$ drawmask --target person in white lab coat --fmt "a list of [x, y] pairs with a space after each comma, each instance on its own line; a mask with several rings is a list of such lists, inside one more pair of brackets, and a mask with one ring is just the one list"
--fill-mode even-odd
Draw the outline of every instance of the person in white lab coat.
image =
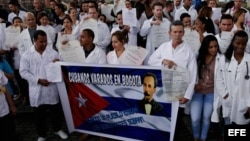
[[0, 110], [1, 108], [0, 113], [0, 140], [3, 141], [9, 140], [10, 141], [14, 141], [16, 140], [15, 131], [15, 122], [12, 116], [16, 114], [16, 108], [13, 102], [10, 94], [8, 93], [6, 85], [8, 81], [9, 80], [5, 77], [4, 72], [3, 73], [0, 69]]
[[[107, 55], [107, 63], [110, 64], [123, 64], [125, 63], [121, 63], [119, 59], [126, 50], [135, 49], [137, 48], [137, 46], [134, 46], [125, 48], [125, 46], [128, 41], [128, 31], [126, 30], [122, 30], [124, 31], [117, 31], [112, 34], [112, 46], [114, 50], [110, 51]], [[138, 62], [140, 63], [135, 63], [138, 65], [143, 65], [143, 62]], [[129, 62], [129, 65], [136, 65], [132, 63], [130, 64]], [[138, 47], [138, 49], [142, 48], [140, 47]]]
[[243, 31], [249, 32], [249, 28], [245, 23], [245, 16], [247, 11], [244, 9], [240, 9], [236, 11], [233, 15], [234, 27], [233, 25], [232, 32], [235, 32], [239, 30], [245, 30]]
[[25, 16], [26, 12], [21, 10], [20, 7], [20, 3], [19, 5], [18, 1], [12, 0], [8, 3], [8, 5], [10, 12], [8, 16], [8, 22], [12, 23], [14, 17], [18, 16], [19, 17], [24, 21]]
[[229, 44], [227, 45], [223, 44], [223, 42], [221, 38], [222, 38], [221, 35], [222, 32], [231, 32], [231, 31], [233, 27], [233, 17], [229, 14], [223, 14], [221, 17], [219, 25], [220, 33], [215, 35], [216, 39], [217, 38], [219, 45], [221, 53], [224, 54], [226, 51], [228, 47], [228, 46], [231, 43], [227, 43]]
[[[145, 60], [144, 64], [147, 64], [148, 60], [150, 56], [155, 50], [155, 49], [159, 47], [153, 47], [152, 44], [152, 40], [151, 40], [153, 35], [151, 33], [151, 27], [154, 25], [159, 25], [164, 22], [165, 24], [166, 22], [169, 28], [170, 24], [170, 21], [167, 19], [163, 17], [163, 12], [162, 12], [164, 7], [162, 3], [158, 2], [157, 2], [152, 5], [153, 10], [153, 17], [149, 19], [144, 22], [140, 32], [140, 34], [142, 37], [147, 36], [146, 48], [149, 52], [148, 55]], [[168, 30], [167, 29], [166, 34], [168, 34]]]
[[55, 83], [52, 83], [47, 80], [45, 72], [46, 66], [50, 63], [57, 61], [59, 61], [59, 54], [55, 50], [51, 49], [47, 46], [47, 36], [45, 32], [41, 30], [38, 30], [34, 32], [33, 40], [34, 38], [34, 46], [31, 47], [21, 56], [20, 67], [19, 71], [21, 76], [28, 81], [29, 85], [29, 92], [30, 106], [34, 108], [35, 118], [38, 135], [38, 141], [46, 141], [46, 119], [47, 115], [46, 111], [50, 109], [52, 121], [54, 129], [56, 135], [60, 136], [60, 138], [65, 139], [69, 136], [61, 130], [62, 116], [61, 110], [61, 106], [57, 87]]
[[109, 52], [107, 55], [107, 63], [110, 64], [120, 64], [119, 62], [119, 58], [125, 50], [125, 44], [126, 44], [128, 39], [127, 36], [127, 31], [117, 31], [112, 34], [112, 45], [114, 50]]
[[[85, 55], [85, 62], [87, 64], [106, 64], [106, 53], [100, 48], [96, 46], [93, 42], [95, 36], [93, 31], [90, 29], [84, 29], [80, 34], [80, 40], [79, 38], [80, 44], [83, 48]], [[87, 139], [89, 135], [84, 133], [80, 136], [79, 140], [85, 140]], [[102, 138], [101, 136], [100, 138]]]
[[250, 54], [246, 53], [245, 50], [248, 40], [248, 34], [244, 31], [239, 31], [235, 33], [235, 34], [225, 54], [225, 56], [221, 57], [218, 68], [216, 83], [218, 90], [218, 92], [222, 100], [222, 113], [225, 123], [225, 124], [229, 124], [246, 125], [250, 123], [250, 118], [249, 120], [250, 112], [250, 86], [249, 88], [250, 82], [249, 76], [250, 74], [249, 69]]
[[215, 86], [214, 80], [216, 77], [216, 70], [218, 65], [219, 57], [219, 48], [217, 40], [213, 35], [207, 35], [203, 40], [200, 47], [199, 52], [197, 59], [198, 69], [197, 83], [195, 86], [195, 92], [190, 102], [190, 107], [191, 123], [192, 127], [193, 135], [196, 140], [200, 140], [205, 141], [207, 138], [208, 133], [210, 125], [210, 121], [213, 110], [213, 107], [214, 99], [217, 99], [217, 94]]
[[47, 13], [42, 12], [37, 14], [39, 15], [37, 16], [38, 22], [41, 27], [42, 28], [44, 29], [47, 35], [48, 35], [54, 45], [56, 34], [56, 33], [55, 29], [49, 24], [49, 18], [47, 14]]
[[82, 1], [80, 5], [80, 10], [78, 14], [79, 19], [80, 21], [84, 19], [84, 18], [88, 16], [88, 1]]
[[61, 31], [57, 33], [56, 38], [56, 43], [55, 47], [56, 45], [56, 50], [58, 50], [60, 55], [60, 49], [60, 48], [69, 41], [74, 40], [78, 39], [77, 38], [73, 33], [73, 23], [72, 19], [68, 16], [66, 16], [63, 20], [63, 27], [64, 27]]
[[179, 98], [180, 107], [178, 111], [175, 134], [174, 137], [174, 141], [178, 141], [185, 140], [178, 135], [182, 132], [189, 133], [187, 128], [183, 128], [184, 122], [183, 123], [184, 109], [185, 107], [187, 102], [191, 99], [194, 92], [194, 88], [196, 80], [197, 74], [197, 68], [196, 57], [194, 53], [190, 47], [181, 39], [184, 35], [184, 26], [182, 22], [180, 21], [173, 21], [171, 24], [169, 33], [172, 40], [168, 42], [163, 43], [150, 57], [148, 63], [149, 65], [154, 66], [158, 66], [165, 65], [169, 68], [171, 68], [176, 65], [177, 66], [183, 67], [187, 69], [189, 73], [190, 82], [187, 89], [183, 95], [183, 96]]
[[[32, 37], [33, 39], [33, 35], [35, 31], [40, 29], [43, 30], [44, 30], [44, 29], [37, 25], [36, 24], [36, 19], [33, 13], [29, 12], [27, 12], [25, 16], [25, 21], [27, 25], [27, 28], [22, 31], [20, 35], [20, 41], [18, 47], [20, 55], [22, 56], [23, 53], [31, 47], [32, 47], [34, 43], [33, 42]], [[52, 42], [48, 35], [47, 37], [48, 45], [51, 49], [52, 47]]]
[[[16, 100], [20, 98], [23, 98], [23, 104], [29, 104], [26, 102], [30, 101], [28, 99], [28, 84], [26, 80], [22, 79], [19, 73], [20, 61], [21, 56], [20, 55], [18, 48], [17, 49], [18, 43], [16, 45], [12, 46], [11, 46], [7, 43], [6, 42], [6, 47], [10, 49], [10, 53], [12, 61], [11, 61], [10, 65], [12, 66], [14, 70], [14, 74], [16, 81], [18, 85], [19, 91], [19, 95], [14, 95], [14, 100]], [[5, 32], [10, 29], [17, 29], [21, 34], [22, 29], [22, 26], [21, 26], [23, 22], [21, 18], [19, 17], [14, 17], [12, 23], [13, 24], [9, 26], [4, 30], [6, 30]], [[20, 36], [16, 36], [15, 38], [19, 41]]]
[[82, 46], [85, 53], [85, 63], [90, 64], [106, 64], [106, 55], [104, 51], [96, 45], [93, 42], [95, 36], [93, 31], [90, 29], [83, 29], [80, 35], [80, 45]]
[[68, 14], [72, 20], [72, 25], [74, 29], [79, 23], [80, 22], [77, 17], [77, 12], [78, 14], [77, 8], [72, 8], [74, 7], [70, 8], [69, 7]]

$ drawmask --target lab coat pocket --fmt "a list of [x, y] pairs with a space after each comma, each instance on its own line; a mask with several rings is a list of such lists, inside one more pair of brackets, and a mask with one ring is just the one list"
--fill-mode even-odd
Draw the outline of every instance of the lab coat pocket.
[[239, 112], [243, 112], [243, 113], [247, 111], [248, 107], [247, 106], [246, 100], [245, 99], [241, 99], [239, 103], [239, 109], [238, 107]]
[[224, 106], [229, 108], [232, 107], [232, 98], [230, 97], [227, 98], [222, 100], [222, 102]]

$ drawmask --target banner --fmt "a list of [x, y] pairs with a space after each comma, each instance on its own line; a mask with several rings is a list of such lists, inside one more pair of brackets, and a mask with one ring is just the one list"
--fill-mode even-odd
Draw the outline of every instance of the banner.
[[61, 65], [64, 82], [58, 83], [58, 87], [69, 132], [75, 131], [100, 136], [121, 140], [128, 140], [171, 141], [173, 140], [174, 131], [178, 106], [178, 102], [167, 102], [167, 96], [163, 93], [162, 82], [162, 73], [160, 68], [156, 68], [141, 66], [137, 67], [131, 66], [120, 66], [106, 65], [90, 66], [70, 64]]

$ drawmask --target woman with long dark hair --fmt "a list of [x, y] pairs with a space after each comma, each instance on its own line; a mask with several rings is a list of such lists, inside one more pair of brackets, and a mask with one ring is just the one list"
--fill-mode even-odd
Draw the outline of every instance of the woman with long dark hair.
[[200, 139], [203, 141], [207, 140], [207, 134], [210, 126], [211, 116], [213, 111], [213, 107], [214, 97], [216, 95], [215, 82], [214, 80], [216, 76], [216, 70], [219, 58], [219, 48], [217, 39], [212, 35], [208, 35], [202, 41], [197, 60], [198, 70], [198, 81], [196, 85], [195, 86], [195, 92], [191, 100], [190, 105], [190, 111], [193, 133], [193, 135], [196, 140]]

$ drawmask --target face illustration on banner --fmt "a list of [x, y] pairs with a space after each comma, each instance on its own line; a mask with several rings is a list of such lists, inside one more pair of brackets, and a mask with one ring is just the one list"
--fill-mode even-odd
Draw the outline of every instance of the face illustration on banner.
[[138, 101], [138, 105], [139, 111], [143, 111], [145, 114], [150, 115], [155, 115], [159, 114], [159, 112], [163, 109], [162, 105], [154, 100], [154, 98], [153, 98], [156, 92], [157, 82], [158, 81], [156, 75], [152, 73], [149, 72], [145, 74], [143, 80], [143, 89], [144, 97], [143, 99]]
[[156, 90], [156, 84], [155, 86], [156, 82], [154, 81], [156, 81], [154, 77], [152, 76], [147, 76], [145, 77], [144, 78], [143, 83], [144, 99], [148, 101], [149, 102], [151, 101]]

